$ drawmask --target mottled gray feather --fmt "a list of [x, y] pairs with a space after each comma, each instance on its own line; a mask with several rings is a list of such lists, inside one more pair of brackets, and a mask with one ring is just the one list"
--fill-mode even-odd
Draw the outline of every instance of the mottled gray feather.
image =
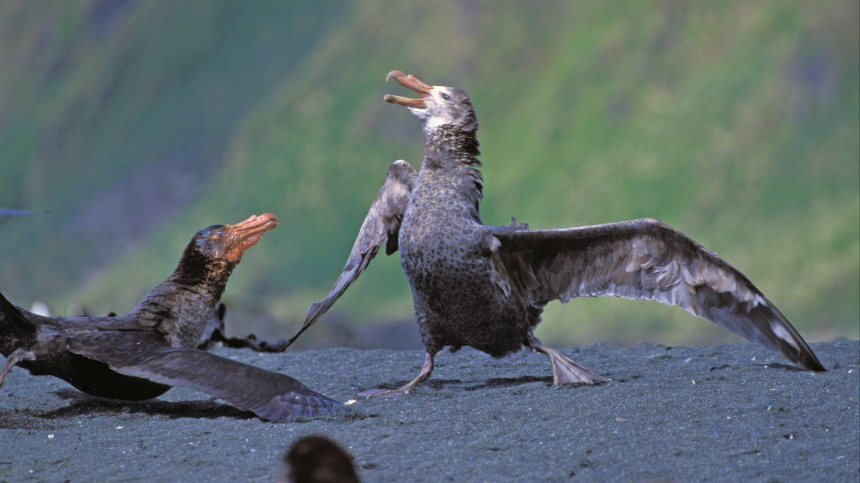
[[391, 164], [382, 186], [378, 192], [361, 227], [344, 269], [326, 298], [311, 305], [307, 312], [305, 321], [300, 331], [287, 342], [283, 349], [290, 345], [323, 314], [326, 312], [368, 265], [383, 244], [386, 244], [386, 254], [390, 255], [396, 251], [400, 225], [418, 173], [406, 161], [398, 160]]
[[557, 299], [565, 302], [577, 297], [614, 296], [635, 299], [646, 299], [677, 306], [697, 316], [704, 317], [749, 340], [781, 353], [790, 360], [813, 370], [824, 370], [806, 343], [773, 304], [739, 271], [683, 234], [653, 219], [641, 219], [632, 221], [584, 227], [543, 230], [519, 230], [495, 235], [501, 244], [494, 258], [494, 280], [505, 292], [538, 307]]

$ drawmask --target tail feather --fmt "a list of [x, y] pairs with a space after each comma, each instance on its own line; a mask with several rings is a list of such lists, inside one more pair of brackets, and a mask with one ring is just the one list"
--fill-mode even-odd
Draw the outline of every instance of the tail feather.
[[9, 331], [10, 327], [12, 333], [23, 333], [30, 334], [36, 332], [36, 326], [25, 317], [21, 310], [10, 302], [0, 292], [0, 331]]

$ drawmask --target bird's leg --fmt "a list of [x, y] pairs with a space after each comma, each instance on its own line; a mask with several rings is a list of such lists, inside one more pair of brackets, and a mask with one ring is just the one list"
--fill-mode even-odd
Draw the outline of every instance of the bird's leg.
[[550, 348], [544, 347], [538, 339], [530, 334], [528, 341], [529, 347], [545, 354], [549, 357], [551, 364], [553, 375], [553, 384], [558, 384], [568, 382], [593, 384], [597, 382], [604, 382], [612, 380], [605, 377], [594, 373], [583, 367], [566, 357], [556, 350]]
[[418, 376], [413, 380], [400, 388], [394, 390], [374, 389], [363, 391], [358, 395], [368, 397], [383, 397], [385, 398], [398, 397], [410, 393], [412, 388], [429, 378], [434, 368], [434, 354], [427, 352], [425, 360]]
[[1, 387], [7, 375], [13, 367], [19, 362], [23, 360], [35, 360], [35, 354], [31, 351], [26, 351], [20, 348], [10, 354], [2, 368], [0, 368], [0, 387]]

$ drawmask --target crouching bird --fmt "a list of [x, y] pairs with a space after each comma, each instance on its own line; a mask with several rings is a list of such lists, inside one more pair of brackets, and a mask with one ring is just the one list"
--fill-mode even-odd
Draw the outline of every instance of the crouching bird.
[[251, 217], [235, 225], [214, 225], [197, 232], [185, 249], [177, 267], [170, 277], [147, 294], [131, 312], [121, 316], [56, 318], [40, 316], [15, 306], [0, 294], [0, 352], [8, 358], [0, 370], [0, 386], [13, 366], [20, 365], [34, 375], [49, 375], [63, 379], [79, 390], [98, 397], [128, 400], [144, 400], [159, 396], [174, 386], [190, 388], [218, 397], [241, 409], [252, 411], [262, 419], [278, 422], [288, 421], [298, 416], [313, 416], [337, 410], [343, 405], [315, 392], [291, 377], [221, 357], [196, 348], [231, 274], [246, 250], [257, 243], [264, 233], [278, 225], [278, 219], [272, 214]]
[[385, 101], [404, 106], [422, 122], [426, 148], [420, 173], [403, 161], [394, 161], [363, 223], [344, 269], [327, 298], [309, 307], [303, 327], [288, 345], [325, 313], [368, 264], [383, 244], [388, 255], [400, 249], [401, 266], [412, 289], [415, 315], [427, 356], [419, 375], [409, 383], [394, 391], [371, 390], [365, 394], [388, 396], [406, 393], [430, 376], [434, 366], [434, 355], [447, 345], [454, 350], [466, 345], [500, 358], [526, 347], [544, 353], [550, 358], [554, 383], [608, 381], [543, 344], [532, 334], [545, 304], [554, 300], [566, 301], [578, 297], [611, 296], [652, 300], [679, 307], [785, 356], [791, 361], [813, 371], [825, 370], [805, 341], [779, 311], [742, 273], [680, 232], [650, 218], [594, 226], [537, 230], [515, 222], [499, 227], [483, 225], [478, 212], [482, 191], [475, 111], [466, 92], [456, 88], [429, 85], [395, 70], [387, 75], [418, 94], [418, 99], [387, 95]]

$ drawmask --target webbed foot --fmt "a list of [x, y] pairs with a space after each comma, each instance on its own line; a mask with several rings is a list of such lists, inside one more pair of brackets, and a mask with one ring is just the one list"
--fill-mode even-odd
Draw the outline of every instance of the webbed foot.
[[529, 346], [533, 349], [547, 355], [550, 359], [553, 375], [553, 384], [559, 384], [568, 382], [577, 383], [585, 383], [590, 384], [611, 381], [611, 379], [594, 373], [561, 354], [559, 351], [543, 346], [537, 338], [532, 335], [529, 339]]
[[403, 396], [409, 394], [411, 388], [404, 390], [404, 388], [394, 389], [396, 390], [374, 389], [366, 390], [358, 393], [359, 396], [369, 398], [373, 397], [384, 398], [395, 398]]
[[543, 347], [538, 350], [544, 353], [550, 358], [553, 375], [553, 384], [559, 384], [568, 382], [593, 384], [595, 383], [611, 381], [612, 379], [594, 373], [561, 354], [556, 350]]

